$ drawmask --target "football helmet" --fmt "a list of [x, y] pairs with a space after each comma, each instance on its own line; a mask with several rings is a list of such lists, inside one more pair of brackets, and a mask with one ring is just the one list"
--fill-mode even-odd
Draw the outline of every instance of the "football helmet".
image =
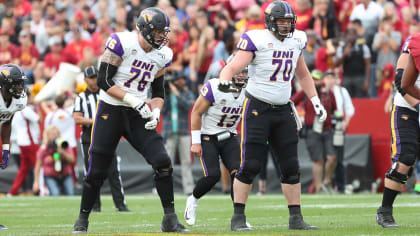
[[[138, 18], [136, 26], [139, 31], [140, 31], [142, 35], [151, 46], [156, 49], [160, 49], [167, 44], [169, 40], [167, 35], [170, 31], [170, 22], [168, 17], [166, 13], [160, 9], [155, 7], [151, 7], [143, 10]], [[163, 34], [158, 33], [155, 31], [161, 31]]]
[[3, 88], [5, 92], [9, 94], [13, 97], [17, 99], [22, 97], [25, 93], [24, 92], [24, 83], [27, 79], [24, 73], [20, 67], [14, 64], [5, 64], [1, 66], [0, 67], [0, 84], [1, 88]]
[[[293, 9], [287, 2], [278, 0], [271, 3], [266, 9], [264, 13], [265, 15], [265, 24], [270, 31], [271, 31], [281, 38], [285, 38], [292, 37], [294, 30], [295, 32], [297, 17]], [[289, 19], [291, 24], [277, 24], [276, 19]]]
[[[247, 66], [241, 70], [238, 74], [233, 75], [232, 80], [232, 82], [236, 87], [241, 88], [245, 87], [248, 81], [248, 66]], [[226, 64], [229, 64], [233, 59], [236, 55], [236, 53], [231, 54], [226, 61]]]

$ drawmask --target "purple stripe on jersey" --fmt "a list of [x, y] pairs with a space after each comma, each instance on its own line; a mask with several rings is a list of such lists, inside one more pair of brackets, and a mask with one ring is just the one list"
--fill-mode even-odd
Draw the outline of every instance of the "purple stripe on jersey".
[[305, 42], [305, 44], [303, 48], [301, 49], [303, 50], [307, 48], [307, 42]]
[[282, 1], [283, 7], [284, 5], [285, 13], [285, 14], [289, 14], [289, 9], [286, 3], [287, 2]]
[[106, 46], [106, 48], [110, 50], [119, 56], [122, 57], [124, 53], [124, 51], [121, 44], [119, 37], [118, 38], [117, 34], [113, 33], [110, 37], [111, 39], [108, 40]]
[[409, 53], [409, 48], [408, 48], [410, 40], [411, 40], [411, 37], [408, 37], [403, 45], [401, 50], [403, 54], [404, 53], [410, 54]]
[[94, 142], [94, 138], [96, 127], [97, 122], [99, 117], [101, 102], [100, 100], [99, 100], [96, 112], [95, 121], [94, 119], [94, 124], [91, 135], [91, 142], [88, 153], [89, 154], [88, 159], [89, 167], [88, 165], [88, 170], [86, 174], [86, 177], [88, 177], [91, 171], [92, 165], [92, 149]]
[[202, 96], [213, 104], [215, 101], [213, 93], [211, 86], [210, 81], [207, 81], [207, 82], [201, 89], [200, 93]]
[[246, 33], [243, 33], [239, 42], [237, 46], [237, 49], [247, 51], [257, 51], [257, 49], [256, 47], [250, 38]]
[[244, 102], [245, 103], [243, 115], [243, 120], [242, 118], [243, 125], [242, 123], [243, 129], [241, 130], [242, 140], [241, 145], [242, 149], [241, 158], [242, 156], [241, 163], [241, 164], [239, 172], [240, 174], [243, 170], [243, 169], [246, 159], [246, 155], [245, 157], [246, 151], [246, 144], [247, 132], [246, 119], [250, 102], [250, 99], [246, 98]]
[[165, 68], [170, 66], [172, 64], [172, 60], [170, 60], [166, 65], [165, 63]]
[[398, 110], [399, 106], [395, 106], [394, 117], [393, 116], [394, 122], [394, 127], [395, 131], [396, 141], [397, 152], [395, 156], [393, 156], [393, 160], [395, 161], [398, 161], [400, 156], [401, 150], [401, 143], [399, 133], [397, 122], [398, 122], [398, 115], [399, 117]]

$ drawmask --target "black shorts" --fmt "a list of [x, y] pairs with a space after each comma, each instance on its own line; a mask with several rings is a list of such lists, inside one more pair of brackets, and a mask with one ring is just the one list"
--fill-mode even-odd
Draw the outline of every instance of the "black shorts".
[[202, 152], [202, 157], [200, 157], [200, 161], [204, 172], [204, 176], [220, 176], [220, 169], [219, 156], [223, 163], [231, 174], [235, 170], [239, 170], [240, 160], [240, 152], [239, 137], [235, 135], [223, 141], [217, 141], [216, 135], [210, 135], [202, 134], [201, 137]]
[[391, 135], [391, 156], [394, 162], [408, 157], [416, 156], [417, 158], [419, 158], [420, 129], [419, 128], [419, 113], [407, 108], [394, 105], [391, 115], [390, 119]]
[[272, 105], [259, 100], [247, 94], [243, 107], [241, 130], [241, 164], [239, 172], [245, 172], [249, 171], [252, 174], [258, 173], [261, 167], [261, 161], [267, 154], [267, 140], [275, 154], [283, 174], [285, 169], [298, 169], [297, 147], [298, 141], [297, 126], [292, 109], [290, 104], [278, 105]]
[[100, 165], [103, 169], [108, 166], [104, 164], [110, 164], [115, 154], [116, 148], [121, 137], [125, 137], [130, 144], [141, 154], [154, 169], [170, 167], [171, 162], [164, 146], [162, 136], [155, 130], [146, 130], [145, 127], [146, 120], [141, 118], [138, 112], [129, 107], [112, 105], [108, 104], [103, 101], [99, 101], [92, 133], [92, 140], [89, 152], [89, 167], [91, 166], [92, 160], [100, 160], [100, 162], [107, 162]]

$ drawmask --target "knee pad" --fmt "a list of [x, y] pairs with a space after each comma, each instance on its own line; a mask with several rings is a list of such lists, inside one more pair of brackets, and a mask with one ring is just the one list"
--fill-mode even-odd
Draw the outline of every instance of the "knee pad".
[[300, 173], [299, 169], [294, 169], [290, 170], [287, 170], [283, 172], [281, 178], [281, 182], [285, 184], [296, 184], [300, 182]]
[[414, 165], [417, 158], [418, 157], [414, 154], [409, 154], [405, 155], [401, 155], [398, 159], [398, 161], [408, 166], [412, 166]]
[[155, 170], [163, 168], [167, 168], [172, 167], [171, 159], [170, 158], [166, 152], [160, 152], [154, 155], [152, 161], [151, 159], [152, 168]]
[[165, 168], [161, 168], [155, 169], [155, 172], [154, 179], [157, 180], [170, 177], [172, 176], [173, 169], [171, 165], [168, 166], [170, 167]]
[[409, 177], [409, 175], [407, 174], [403, 174], [397, 171], [398, 167], [398, 162], [395, 162], [391, 168], [386, 172], [385, 177], [389, 179], [399, 183], [404, 184], [406, 183]]

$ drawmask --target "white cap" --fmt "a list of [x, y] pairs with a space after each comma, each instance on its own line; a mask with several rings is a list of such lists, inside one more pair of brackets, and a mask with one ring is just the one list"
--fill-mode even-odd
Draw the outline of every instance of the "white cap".
[[54, 36], [50, 38], [49, 37], [48, 44], [50, 46], [61, 43], [62, 41], [60, 37], [58, 36]]

